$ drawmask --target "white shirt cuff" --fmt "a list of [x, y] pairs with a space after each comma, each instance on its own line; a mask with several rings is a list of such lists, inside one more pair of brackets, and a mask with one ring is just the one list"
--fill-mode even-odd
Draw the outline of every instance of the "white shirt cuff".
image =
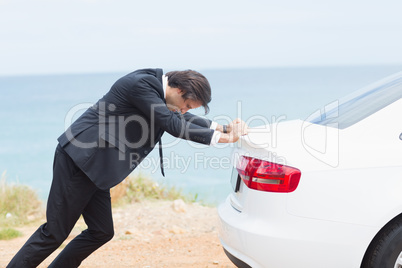
[[218, 123], [214, 121], [213, 120], [210, 126], [210, 129], [216, 130], [216, 128], [218, 125]]
[[212, 121], [210, 126], [210, 130], [211, 129], [215, 130], [212, 137], [210, 145], [213, 146], [217, 144], [218, 143], [221, 136], [221, 132], [217, 131], [216, 130], [217, 125], [218, 127], [218, 123], [214, 121]]
[[215, 130], [212, 137], [210, 144], [212, 146], [216, 145], [218, 143], [222, 133], [219, 131], [217, 131]]

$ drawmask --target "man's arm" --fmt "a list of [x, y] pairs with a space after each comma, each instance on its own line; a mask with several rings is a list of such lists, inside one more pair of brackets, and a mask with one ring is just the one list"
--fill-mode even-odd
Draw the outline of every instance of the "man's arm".
[[[230, 124], [226, 125], [226, 133], [224, 133], [224, 126], [216, 123], [215, 131], [220, 131], [219, 139], [215, 143], [227, 143], [236, 142], [239, 138], [239, 137], [243, 135], [247, 135], [248, 127], [245, 122], [238, 118], [233, 120]], [[188, 112], [182, 115], [187, 120], [201, 126], [207, 127], [211, 127], [212, 121], [192, 114]]]
[[195, 124], [191, 122], [187, 122], [183, 116], [177, 116], [174, 112], [170, 111], [158, 93], [157, 88], [160, 87], [160, 83], [154, 76], [145, 76], [135, 81], [135, 85], [131, 85], [128, 94], [128, 100], [131, 104], [139, 109], [148, 119], [173, 136], [204, 144], [210, 144], [214, 130]]
[[181, 114], [177, 113], [178, 116], [183, 116], [185, 120], [192, 123], [202, 127], [209, 128], [211, 127], [212, 121], [206, 118], [189, 113], [191, 112], [187, 112], [183, 114]]
[[[223, 125], [218, 124], [215, 122], [216, 125], [215, 130], [220, 132], [219, 139], [215, 143], [228, 143], [237, 141], [240, 136], [247, 134], [247, 129], [248, 127], [245, 122], [238, 118], [233, 120], [230, 124], [226, 125], [226, 133], [224, 133], [224, 129]], [[201, 126], [206, 127], [211, 127], [212, 121], [208, 119], [197, 116], [188, 112], [182, 115], [177, 113], [178, 116], [183, 116], [186, 120]]]

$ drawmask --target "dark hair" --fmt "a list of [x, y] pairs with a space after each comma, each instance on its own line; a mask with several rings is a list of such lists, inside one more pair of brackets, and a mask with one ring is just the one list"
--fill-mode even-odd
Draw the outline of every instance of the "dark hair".
[[184, 92], [182, 96], [185, 100], [189, 99], [195, 101], [200, 101], [205, 110], [206, 115], [209, 111], [208, 103], [211, 101], [211, 88], [209, 83], [207, 79], [201, 74], [195, 71], [191, 70], [187, 70], [183, 71], [172, 71], [165, 74], [168, 78], [168, 85], [173, 88], [178, 88]]

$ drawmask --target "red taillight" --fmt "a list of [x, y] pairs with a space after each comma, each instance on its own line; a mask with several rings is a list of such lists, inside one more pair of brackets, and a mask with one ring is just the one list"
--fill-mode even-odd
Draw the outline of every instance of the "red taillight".
[[237, 167], [238, 172], [243, 181], [249, 188], [262, 191], [275, 192], [291, 192], [295, 190], [299, 183], [301, 175], [301, 170], [288, 166], [270, 162], [246, 156], [242, 156], [239, 161]]

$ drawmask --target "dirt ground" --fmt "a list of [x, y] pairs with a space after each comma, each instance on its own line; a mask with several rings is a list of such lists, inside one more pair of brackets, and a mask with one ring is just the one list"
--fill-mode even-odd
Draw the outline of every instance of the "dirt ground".
[[[218, 218], [216, 208], [206, 207], [196, 204], [185, 204], [180, 200], [174, 201], [145, 201], [113, 209], [115, 232], [114, 238], [83, 261], [80, 267], [139, 267], [143, 268], [160, 267], [235, 267], [225, 255], [218, 239]], [[0, 267], [5, 267], [9, 261], [39, 225], [17, 228], [23, 233], [23, 237], [5, 241], [0, 240]], [[69, 241], [86, 228], [85, 223], [80, 220], [65, 243], [42, 263], [39, 267], [47, 267]]]

